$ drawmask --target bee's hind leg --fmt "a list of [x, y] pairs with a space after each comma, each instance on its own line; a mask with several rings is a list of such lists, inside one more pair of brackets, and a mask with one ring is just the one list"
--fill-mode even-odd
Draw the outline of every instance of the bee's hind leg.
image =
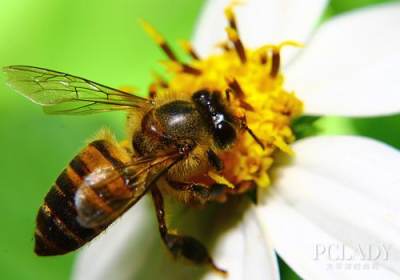
[[161, 193], [157, 186], [154, 186], [151, 191], [152, 196], [156, 211], [159, 228], [162, 240], [174, 257], [182, 257], [190, 261], [195, 264], [200, 265], [209, 265], [216, 271], [225, 275], [227, 272], [224, 270], [217, 267], [213, 261], [204, 245], [197, 240], [192, 237], [188, 236], [183, 236], [175, 234], [169, 233], [165, 220], [165, 215], [163, 198]]

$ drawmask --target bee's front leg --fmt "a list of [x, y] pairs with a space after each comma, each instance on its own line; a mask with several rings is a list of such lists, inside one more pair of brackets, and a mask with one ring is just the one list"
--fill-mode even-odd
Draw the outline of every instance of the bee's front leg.
[[164, 243], [167, 247], [174, 257], [182, 257], [190, 261], [195, 264], [200, 265], [209, 265], [216, 271], [225, 275], [227, 272], [224, 270], [217, 267], [213, 261], [204, 245], [194, 238], [189, 236], [185, 236], [169, 233], [165, 220], [165, 215], [163, 198], [161, 193], [157, 186], [154, 186], [151, 191], [152, 196], [156, 211], [160, 234]]

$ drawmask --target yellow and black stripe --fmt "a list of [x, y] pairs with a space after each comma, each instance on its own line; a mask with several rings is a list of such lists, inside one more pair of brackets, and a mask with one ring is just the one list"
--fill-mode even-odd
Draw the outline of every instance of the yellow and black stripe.
[[[119, 168], [129, 161], [129, 156], [121, 149], [116, 145], [109, 141], [105, 140], [96, 140], [90, 144], [73, 159], [65, 170], [61, 173], [45, 198], [44, 203], [39, 210], [36, 221], [37, 225], [35, 233], [35, 252], [39, 255], [58, 255], [67, 253], [80, 247], [91, 240], [107, 227], [112, 221], [104, 225], [92, 228], [85, 227], [80, 224], [77, 219], [78, 214], [75, 203], [75, 195], [77, 191], [82, 185], [84, 178], [93, 172], [96, 168], [105, 167]], [[110, 189], [129, 190], [122, 178], [118, 182], [114, 182]], [[96, 196], [94, 203], [105, 198]], [[105, 200], [103, 204], [107, 207]], [[112, 196], [113, 192], [108, 195]]]

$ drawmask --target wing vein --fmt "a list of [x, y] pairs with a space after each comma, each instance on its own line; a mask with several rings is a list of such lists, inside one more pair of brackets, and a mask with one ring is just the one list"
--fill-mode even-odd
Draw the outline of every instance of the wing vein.
[[65, 73], [38, 67], [24, 66], [13, 66], [5, 67], [4, 70], [8, 76], [8, 84], [18, 92], [32, 101], [45, 107], [45, 112], [52, 114], [80, 114], [133, 109], [146, 110], [155, 105], [154, 102], [142, 97], [103, 85], [87, 79]]

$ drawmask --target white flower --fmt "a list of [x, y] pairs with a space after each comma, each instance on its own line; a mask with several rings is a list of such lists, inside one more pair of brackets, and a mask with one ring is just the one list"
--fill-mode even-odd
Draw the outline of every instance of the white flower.
[[[355, 136], [318, 136], [298, 141], [292, 146], [297, 155], [291, 162], [282, 164], [276, 171], [270, 193], [261, 193], [260, 203], [247, 209], [237, 226], [232, 227], [223, 234], [211, 254], [218, 265], [229, 271], [229, 279], [280, 279], [275, 251], [304, 279], [400, 279], [400, 220], [399, 216], [400, 204], [400, 155], [397, 150], [373, 140]], [[275, 43], [288, 39], [306, 42], [306, 48], [295, 54], [290, 52], [286, 57], [290, 62], [284, 71], [287, 87], [293, 89], [304, 103], [306, 114], [349, 116], [373, 116], [400, 113], [400, 78], [398, 68], [400, 64], [400, 3], [395, 3], [370, 7], [339, 16], [313, 30], [326, 5], [324, 0], [295, 1], [249, 0], [237, 9], [239, 28], [244, 43], [255, 47], [271, 41]], [[200, 268], [187, 267], [168, 258], [159, 237], [154, 215], [143, 200], [135, 206], [80, 254], [73, 275], [73, 279], [222, 279], [219, 275]], [[225, 38], [223, 10], [229, 0], [210, 0], [203, 11], [193, 43], [201, 55], [209, 54], [215, 44]]]

